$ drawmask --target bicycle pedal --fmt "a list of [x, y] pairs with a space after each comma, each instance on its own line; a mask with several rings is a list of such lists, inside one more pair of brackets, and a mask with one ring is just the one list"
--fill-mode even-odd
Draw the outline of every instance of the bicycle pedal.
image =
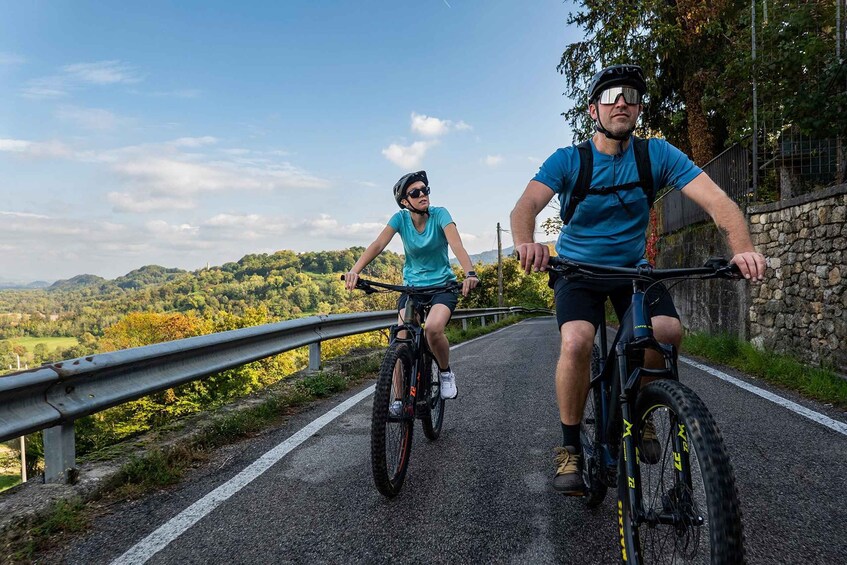
[[420, 401], [415, 404], [415, 416], [419, 418], [426, 416], [430, 414], [430, 408], [427, 402], [423, 401]]

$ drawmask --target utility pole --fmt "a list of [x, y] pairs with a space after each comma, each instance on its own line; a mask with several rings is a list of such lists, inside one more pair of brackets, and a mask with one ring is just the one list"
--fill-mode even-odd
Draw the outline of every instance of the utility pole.
[[[26, 457], [26, 449], [25, 436], [21, 436], [20, 439], [21, 465], [21, 482], [23, 483], [27, 482]], [[20, 357], [16, 352], [17, 368], [20, 371]]]
[[500, 222], [497, 222], [497, 256], [498, 266], [497, 270], [498, 284], [498, 307], [503, 307], [503, 287], [502, 264], [502, 255], [501, 232]]

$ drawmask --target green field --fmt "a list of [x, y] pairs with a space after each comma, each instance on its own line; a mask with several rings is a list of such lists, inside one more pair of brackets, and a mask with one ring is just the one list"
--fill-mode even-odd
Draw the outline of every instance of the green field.
[[0, 491], [2, 491], [16, 485], [20, 482], [20, 475], [14, 474], [16, 475], [0, 475]]
[[31, 352], [38, 343], [44, 343], [50, 351], [51, 351], [58, 347], [64, 349], [74, 346], [78, 344], [77, 338], [73, 337], [19, 337], [15, 338], [10, 338], [9, 341], [14, 345], [19, 344], [23, 346], [29, 351]]

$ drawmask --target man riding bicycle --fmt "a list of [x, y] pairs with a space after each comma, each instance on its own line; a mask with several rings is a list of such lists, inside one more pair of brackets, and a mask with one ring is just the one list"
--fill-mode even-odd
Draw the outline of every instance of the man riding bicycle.
[[[634, 64], [608, 66], [593, 76], [588, 89], [588, 111], [596, 129], [591, 139], [579, 145], [561, 148], [549, 157], [526, 187], [511, 214], [511, 230], [521, 266], [527, 272], [546, 269], [549, 257], [548, 246], [534, 242], [535, 219], [554, 195], [559, 196], [563, 225], [555, 247], [558, 255], [577, 261], [611, 266], [632, 267], [646, 263], [646, 230], [655, 187], [674, 187], [703, 208], [725, 235], [733, 256], [731, 261], [750, 282], [764, 279], [766, 259], [754, 249], [744, 216], [736, 204], [699, 168], [686, 155], [663, 139], [638, 139], [633, 134], [647, 88], [642, 69]], [[560, 354], [556, 370], [556, 392], [563, 437], [562, 447], [556, 447], [554, 489], [567, 495], [583, 495], [585, 490], [581, 470], [580, 422], [589, 386], [590, 357], [597, 326], [604, 321], [604, 303], [609, 298], [621, 320], [633, 292], [630, 281], [570, 281], [551, 273], [561, 340]], [[658, 284], [647, 295], [654, 335], [661, 342], [679, 346], [683, 330], [669, 293]], [[640, 445], [646, 462], [658, 460], [661, 448], [648, 421]], [[654, 350], [645, 353], [645, 367], [661, 367], [662, 359]]]

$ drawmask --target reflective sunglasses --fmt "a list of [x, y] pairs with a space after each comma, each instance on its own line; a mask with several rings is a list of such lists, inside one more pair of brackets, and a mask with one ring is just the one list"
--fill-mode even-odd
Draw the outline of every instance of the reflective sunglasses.
[[601, 92], [597, 100], [602, 104], [615, 104], [619, 96], [623, 95], [625, 102], [630, 105], [639, 104], [641, 101], [641, 96], [638, 90], [634, 88], [626, 86], [614, 86], [616, 87], [611, 87]]
[[407, 197], [418, 198], [422, 195], [430, 195], [430, 187], [427, 186], [422, 188], [417, 188], [407, 192]]

